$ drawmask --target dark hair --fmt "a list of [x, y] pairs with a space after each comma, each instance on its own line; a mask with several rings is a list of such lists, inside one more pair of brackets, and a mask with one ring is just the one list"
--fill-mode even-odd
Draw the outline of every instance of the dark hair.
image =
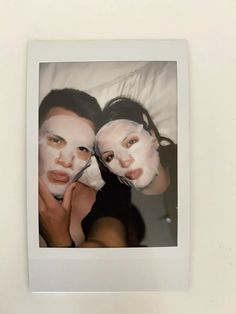
[[173, 143], [170, 139], [161, 136], [151, 117], [149, 113], [141, 104], [136, 101], [126, 97], [121, 96], [111, 99], [106, 105], [103, 110], [102, 115], [102, 119], [100, 122], [100, 128], [107, 123], [114, 120], [123, 119], [131, 120], [143, 125], [144, 129], [146, 129], [150, 133], [151, 130], [153, 130], [159, 142], [166, 140]]
[[82, 91], [70, 88], [60, 89], [51, 90], [45, 97], [41, 103], [39, 109], [39, 128], [45, 120], [49, 111], [53, 108], [58, 107], [66, 109], [71, 111], [83, 118], [85, 118], [93, 122], [96, 128], [101, 112], [101, 109], [96, 99], [88, 94]]

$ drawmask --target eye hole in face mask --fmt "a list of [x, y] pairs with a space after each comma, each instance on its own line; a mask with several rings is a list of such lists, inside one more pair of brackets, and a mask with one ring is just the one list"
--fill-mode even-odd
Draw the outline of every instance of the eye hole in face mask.
[[114, 157], [114, 153], [112, 152], [105, 152], [102, 156], [103, 160], [107, 163], [111, 162], [112, 161]]
[[61, 149], [62, 148], [66, 145], [66, 141], [61, 137], [56, 135], [48, 135], [47, 138], [47, 144], [52, 147], [57, 149]]
[[129, 136], [122, 141], [122, 146], [128, 149], [129, 148], [133, 145], [139, 141], [139, 139], [137, 135], [131, 135]]
[[77, 157], [80, 159], [84, 160], [88, 160], [91, 156], [91, 151], [87, 148], [83, 146], [79, 146], [81, 147], [77, 147]]

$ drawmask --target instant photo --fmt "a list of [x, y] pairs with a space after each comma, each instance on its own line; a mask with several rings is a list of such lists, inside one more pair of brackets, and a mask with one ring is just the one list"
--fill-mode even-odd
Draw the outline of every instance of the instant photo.
[[189, 253], [189, 169], [188, 146], [188, 75], [186, 42], [179, 40], [167, 41], [100, 41], [66, 42], [34, 41], [28, 45], [27, 129], [27, 193], [29, 277], [31, 291], [72, 291], [129, 291], [174, 290], [186, 289], [188, 285]]

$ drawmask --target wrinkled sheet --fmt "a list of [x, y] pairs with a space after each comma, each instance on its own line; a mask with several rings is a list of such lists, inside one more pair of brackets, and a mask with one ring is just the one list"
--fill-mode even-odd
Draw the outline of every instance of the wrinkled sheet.
[[161, 135], [168, 137], [177, 143], [177, 66], [176, 62], [152, 61], [150, 62], [75, 62], [43, 63], [40, 65], [39, 98], [40, 103], [47, 94], [52, 89], [73, 88], [85, 91], [96, 98], [102, 109], [110, 99], [119, 96], [127, 96], [140, 102], [149, 112]]

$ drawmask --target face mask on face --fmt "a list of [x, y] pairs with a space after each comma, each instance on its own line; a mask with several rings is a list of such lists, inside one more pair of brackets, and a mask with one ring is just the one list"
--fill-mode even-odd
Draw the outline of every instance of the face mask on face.
[[67, 186], [89, 165], [95, 137], [94, 130], [85, 122], [83, 118], [78, 117], [78, 118], [65, 115], [57, 115], [45, 120], [40, 129], [39, 134], [39, 175], [43, 180], [52, 194], [60, 198], [62, 197]]
[[79, 179], [79, 181], [88, 186], [91, 187], [97, 191], [101, 189], [104, 185], [105, 183], [101, 175], [101, 174], [98, 163], [94, 155], [91, 158], [91, 165], [87, 168], [84, 170], [82, 175]]
[[148, 186], [156, 175], [158, 174], [159, 160], [159, 155], [157, 151], [159, 145], [156, 138], [148, 133], [143, 127], [143, 126], [135, 122], [128, 120], [115, 120], [105, 125], [98, 133], [96, 137], [96, 144], [103, 161], [110, 171], [119, 176], [123, 182], [130, 184], [138, 189], [142, 189]]

